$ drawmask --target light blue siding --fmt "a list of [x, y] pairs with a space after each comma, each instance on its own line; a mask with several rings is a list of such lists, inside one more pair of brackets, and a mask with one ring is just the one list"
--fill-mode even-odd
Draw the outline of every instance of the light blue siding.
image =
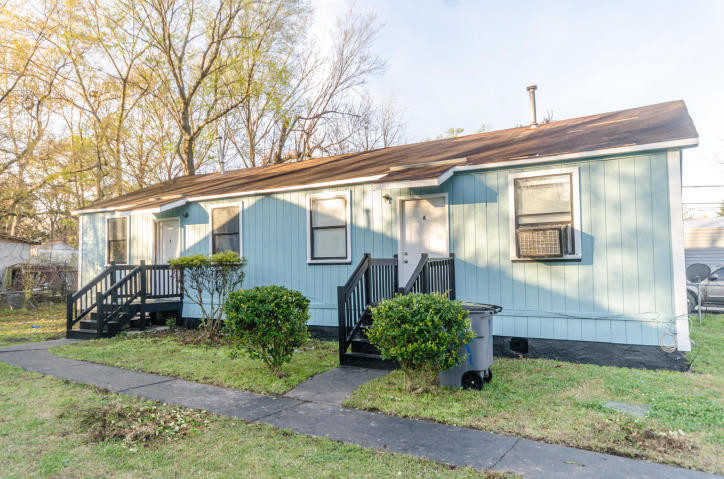
[[[182, 254], [209, 254], [209, 208], [216, 204], [242, 204], [243, 254], [249, 259], [244, 287], [277, 283], [302, 291], [311, 301], [311, 324], [336, 326], [336, 286], [343, 284], [366, 251], [377, 257], [390, 257], [397, 252], [398, 226], [398, 198], [415, 194], [448, 193], [451, 249], [456, 255], [456, 279], [458, 299], [502, 305], [505, 310], [495, 318], [494, 334], [502, 335], [639, 344], [657, 344], [667, 322], [673, 320], [673, 286], [666, 153], [627, 156], [531, 167], [456, 174], [439, 188], [374, 190], [368, 185], [280, 193], [190, 204], [159, 215], [145, 214], [131, 215], [131, 262], [153, 261], [155, 218], [180, 217]], [[508, 175], [513, 172], [564, 167], [579, 167], [581, 208], [582, 260], [575, 262], [511, 262], [509, 247]], [[341, 265], [307, 265], [306, 203], [309, 194], [330, 190], [350, 191], [352, 211], [352, 263]], [[88, 214], [83, 220], [83, 278], [86, 282], [103, 267], [106, 214]], [[185, 316], [199, 315], [192, 305], [186, 305]]]

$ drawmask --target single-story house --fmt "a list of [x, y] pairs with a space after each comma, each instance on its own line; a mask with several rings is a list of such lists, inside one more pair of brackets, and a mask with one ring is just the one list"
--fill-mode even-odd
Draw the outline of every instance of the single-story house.
[[38, 263], [76, 263], [78, 258], [77, 259], [78, 249], [62, 241], [57, 240], [53, 241], [44, 242], [31, 248], [31, 261]]
[[701, 263], [708, 265], [712, 270], [717, 267], [724, 264], [724, 217], [718, 217], [716, 218], [693, 218], [684, 220], [684, 235], [685, 263], [687, 267], [692, 264]]
[[22, 237], [11, 235], [4, 233], [0, 233], [0, 291], [4, 290], [2, 285], [10, 279], [6, 280], [6, 267], [16, 264], [29, 262], [31, 247], [40, 244], [40, 242]]
[[[452, 258], [452, 283], [456, 299], [503, 306], [493, 323], [498, 353], [562, 358], [586, 362], [652, 367], [683, 367], [683, 351], [691, 350], [687, 319], [681, 195], [682, 150], [698, 145], [698, 134], [682, 100], [566, 120], [291, 163], [178, 178], [116, 198], [99, 201], [75, 212], [79, 217], [79, 264], [81, 284], [87, 284], [111, 262], [161, 264], [176, 256], [234, 250], [248, 258], [245, 286], [280, 284], [300, 291], [310, 299], [310, 326], [314, 333], [336, 335], [345, 327], [339, 288], [364, 269], [365, 254], [384, 260], [370, 265], [394, 265], [396, 287], [408, 285], [422, 269], [422, 257]], [[197, 317], [200, 312], [189, 302], [183, 303], [183, 317]]]

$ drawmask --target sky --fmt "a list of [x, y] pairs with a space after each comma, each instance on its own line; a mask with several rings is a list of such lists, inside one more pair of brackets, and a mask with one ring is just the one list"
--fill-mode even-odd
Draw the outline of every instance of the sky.
[[[374, 13], [383, 25], [372, 50], [387, 62], [387, 70], [367, 85], [373, 96], [382, 101], [392, 96], [405, 111], [407, 142], [434, 137], [451, 127], [463, 127], [466, 133], [475, 133], [484, 123], [488, 129], [501, 129], [531, 122], [526, 85], [537, 84], [538, 118], [550, 111], [557, 120], [683, 99], [700, 135], [699, 147], [684, 151], [683, 185], [723, 185], [718, 188], [684, 188], [683, 198], [689, 209], [701, 215], [707, 206], [694, 203], [723, 201], [724, 197], [724, 0], [648, 1], [534, 1], [392, 0], [358, 0], [353, 7], [358, 13]], [[337, 17], [346, 13], [352, 4], [347, 0], [311, 0], [315, 13], [313, 32], [322, 33], [333, 27]], [[712, 204], [707, 213], [715, 213]]]

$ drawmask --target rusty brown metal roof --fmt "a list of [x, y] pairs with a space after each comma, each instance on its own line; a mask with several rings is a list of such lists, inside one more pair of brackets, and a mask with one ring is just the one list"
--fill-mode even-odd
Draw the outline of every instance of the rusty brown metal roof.
[[0, 232], [0, 241], [23, 243], [33, 245], [38, 245], [42, 243], [39, 241], [26, 238], [12, 235]]
[[429, 141], [375, 150], [262, 167], [233, 170], [223, 174], [216, 173], [181, 177], [121, 196], [96, 202], [78, 211], [79, 213], [103, 210], [152, 210], [156, 208], [167, 208], [197, 199], [316, 187], [337, 183], [383, 183], [436, 178], [455, 165], [495, 167], [498, 163], [518, 162], [523, 164], [539, 162], [547, 158], [613, 149], [632, 149], [648, 145], [653, 149], [660, 143], [682, 140], [693, 140], [686, 145], [693, 146], [698, 135], [683, 101], [673, 101], [643, 107], [541, 124], [536, 128], [520, 127], [440, 140]]

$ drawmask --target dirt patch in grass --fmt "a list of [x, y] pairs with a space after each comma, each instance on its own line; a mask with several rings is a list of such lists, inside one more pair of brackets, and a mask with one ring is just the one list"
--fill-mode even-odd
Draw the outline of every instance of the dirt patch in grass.
[[[202, 418], [210, 421], [178, 434], [168, 435], [168, 420], [145, 419], [148, 415], [174, 416], [177, 409], [171, 406], [105, 392], [96, 388], [23, 371], [19, 368], [0, 363], [0, 474], [4, 478], [51, 477], [89, 478], [93, 477], [154, 478], [200, 477], [212, 479], [233, 477], [274, 478], [328, 478], [353, 477], [373, 479], [382, 477], [459, 478], [502, 479], [506, 474], [451, 467], [429, 461], [336, 442], [326, 438], [308, 437], [262, 424], [248, 424], [242, 421], [208, 413]], [[82, 424], [84, 416], [76, 412], [79, 405], [88, 405], [94, 419], [104, 420], [97, 415], [117, 415], [128, 423], [140, 415], [142, 424], [153, 424], [152, 428], [142, 428], [144, 433], [132, 432], [129, 437], [137, 442], [124, 443], [129, 427], [118, 431], [111, 427], [95, 438], [118, 438], [95, 442]], [[165, 439], [140, 442], [152, 429]], [[178, 420], [173, 418], [171, 430], [175, 430]], [[98, 421], [92, 420], [92, 427], [98, 427]], [[186, 420], [187, 411], [179, 410]]]
[[152, 331], [144, 334], [144, 336], [152, 340], [161, 341], [171, 339], [181, 344], [191, 346], [231, 346], [231, 342], [222, 335], [217, 335], [209, 336], [196, 329], [196, 330], [182, 328], [178, 328], [173, 330], [168, 329]]
[[716, 449], [694, 440], [694, 434], [681, 431], [674, 431], [658, 428], [647, 421], [625, 418], [605, 418], [591, 425], [590, 431], [577, 437], [566, 436], [560, 437], [560, 444], [576, 447], [583, 447], [587, 444], [593, 445], [589, 449], [599, 452], [652, 461], [682, 467], [692, 467], [695, 462], [696, 468], [713, 471], [720, 467], [716, 460]]
[[211, 418], [205, 411], [200, 411], [173, 406], [162, 406], [147, 403], [141, 404], [123, 401], [116, 397], [109, 396], [98, 402], [83, 406], [69, 405], [59, 414], [59, 418], [76, 417], [81, 430], [86, 433], [91, 441], [96, 443], [111, 440], [118, 440], [127, 445], [139, 445], [149, 446], [183, 438], [208, 426]]

